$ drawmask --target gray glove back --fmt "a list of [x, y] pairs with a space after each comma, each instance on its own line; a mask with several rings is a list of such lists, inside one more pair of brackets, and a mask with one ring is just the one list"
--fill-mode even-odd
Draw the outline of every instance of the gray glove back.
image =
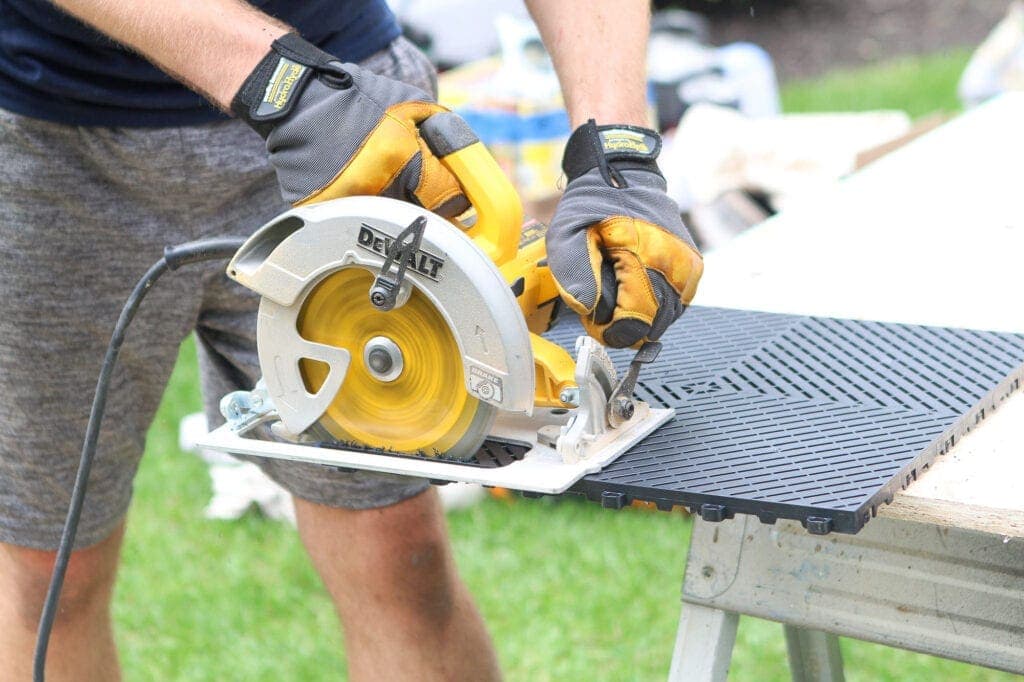
[[297, 205], [352, 195], [381, 195], [411, 201], [448, 217], [467, 209], [467, 203], [455, 178], [446, 170], [419, 135], [418, 125], [434, 114], [448, 111], [433, 102], [428, 94], [405, 83], [378, 76], [355, 65], [343, 63], [292, 33], [275, 40], [269, 53], [252, 72], [235, 97], [231, 109], [266, 139], [267, 148], [285, 199]]
[[611, 347], [627, 347], [658, 339], [691, 301], [703, 270], [703, 261], [681, 219], [677, 206], [665, 193], [666, 183], [655, 162], [662, 142], [655, 131], [632, 126], [597, 126], [593, 120], [577, 129], [568, 141], [562, 165], [569, 181], [547, 234], [547, 257], [562, 298], [579, 314], [589, 334]]

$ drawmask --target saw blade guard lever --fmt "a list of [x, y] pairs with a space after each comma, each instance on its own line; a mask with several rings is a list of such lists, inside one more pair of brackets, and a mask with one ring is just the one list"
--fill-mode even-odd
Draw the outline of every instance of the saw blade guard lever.
[[662, 346], [661, 342], [645, 342], [635, 355], [630, 364], [629, 369], [610, 396], [607, 409], [607, 418], [611, 428], [617, 428], [632, 418], [635, 411], [635, 403], [633, 395], [639, 374], [644, 365], [653, 363], [661, 352]]
[[384, 312], [392, 310], [396, 305], [410, 258], [418, 252], [427, 223], [425, 217], [419, 216], [411, 224], [398, 234], [387, 253], [386, 258], [369, 292], [370, 303], [376, 308]]
[[419, 125], [420, 134], [431, 150], [456, 178], [476, 213], [476, 221], [471, 225], [454, 222], [464, 229], [499, 267], [514, 258], [518, 248], [523, 220], [523, 209], [518, 193], [495, 159], [461, 117], [451, 112], [434, 114]]

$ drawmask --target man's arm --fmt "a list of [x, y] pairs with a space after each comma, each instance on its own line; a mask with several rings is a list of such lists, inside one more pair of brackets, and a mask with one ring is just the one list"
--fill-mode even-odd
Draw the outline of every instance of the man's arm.
[[232, 98], [255, 66], [268, 52], [273, 41], [290, 30], [287, 26], [240, 0], [55, 0], [56, 5], [142, 55], [166, 71], [202, 94], [223, 110], [229, 110]]
[[411, 201], [444, 215], [457, 215], [467, 207], [460, 185], [418, 136], [418, 124], [444, 109], [433, 103], [430, 95], [414, 87], [341, 61], [301, 38], [289, 28], [240, 0], [54, 0], [59, 7], [136, 51], [225, 110], [233, 112], [267, 140], [268, 157], [278, 176], [283, 198], [292, 203], [309, 203], [350, 195], [380, 195]]
[[665, 194], [665, 183], [656, 162], [662, 144], [657, 131], [647, 129], [646, 82], [646, 50], [650, 19], [648, 0], [526, 0], [558, 73], [573, 132], [567, 143], [562, 164], [568, 182], [546, 235], [548, 261], [560, 294], [569, 307], [578, 313], [588, 333], [611, 347], [633, 346], [658, 339], [689, 305], [703, 270], [702, 260], [682, 221], [677, 205]]
[[573, 130], [592, 118], [599, 124], [608, 123], [644, 126], [649, 125], [646, 102], [646, 50], [650, 21], [649, 4], [644, 0], [525, 0], [539, 29], [559, 77]]

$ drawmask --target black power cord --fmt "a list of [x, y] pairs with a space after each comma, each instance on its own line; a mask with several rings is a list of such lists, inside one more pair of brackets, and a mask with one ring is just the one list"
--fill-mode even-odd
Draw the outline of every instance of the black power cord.
[[146, 294], [163, 274], [192, 263], [229, 258], [243, 245], [245, 238], [220, 238], [193, 242], [166, 248], [163, 257], [152, 266], [138, 282], [125, 303], [113, 331], [99, 375], [71, 499], [39, 624], [33, 664], [33, 682], [44, 682], [47, 650], [58, 607], [60, 595], [74, 543], [86, 493], [87, 484], [96, 450], [112, 372], [129, 326]]

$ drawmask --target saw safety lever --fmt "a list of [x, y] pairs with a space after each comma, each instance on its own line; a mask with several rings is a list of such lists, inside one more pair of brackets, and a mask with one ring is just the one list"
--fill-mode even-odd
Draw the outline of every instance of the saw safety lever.
[[633, 397], [636, 382], [643, 365], [653, 363], [660, 353], [662, 346], [661, 342], [650, 341], [643, 344], [634, 357], [627, 372], [620, 381], [609, 398], [605, 414], [609, 424], [613, 428], [617, 428], [633, 417], [635, 409]]
[[[370, 302], [376, 308], [384, 312], [390, 311], [395, 307], [408, 264], [415, 256], [419, 249], [427, 222], [425, 216], [420, 216], [397, 235], [387, 252], [387, 256], [369, 291]], [[391, 269], [398, 263], [396, 272], [392, 276]]]

